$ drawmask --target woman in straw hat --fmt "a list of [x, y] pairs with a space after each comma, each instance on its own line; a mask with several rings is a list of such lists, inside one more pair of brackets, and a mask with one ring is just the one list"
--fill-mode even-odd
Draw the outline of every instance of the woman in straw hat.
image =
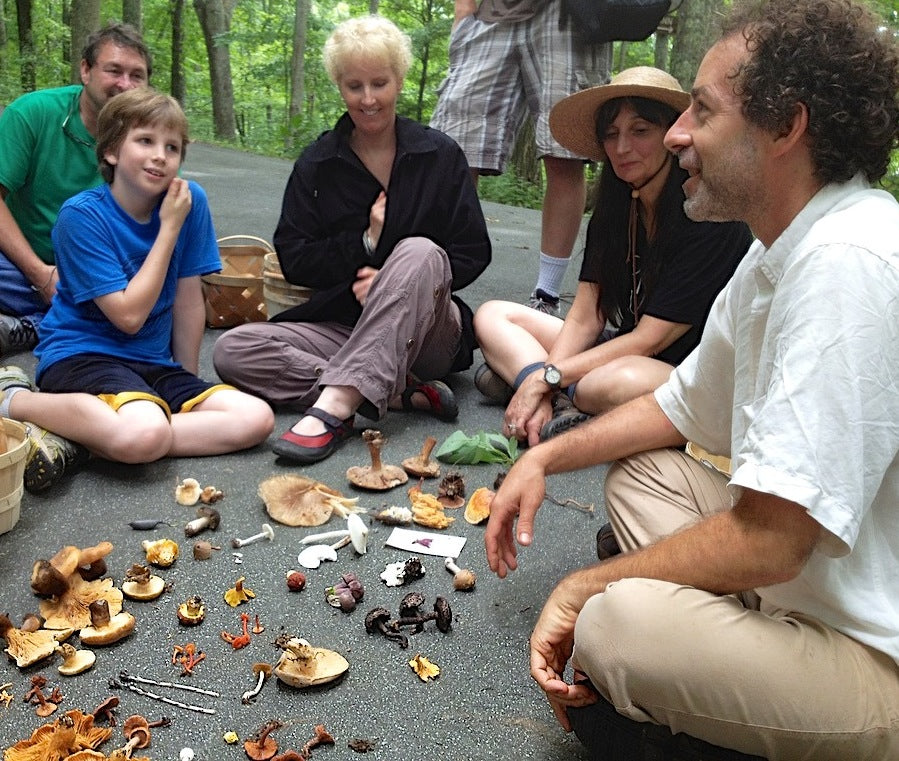
[[565, 321], [507, 301], [488, 301], [476, 312], [475, 328], [486, 362], [477, 371], [475, 384], [487, 397], [506, 405], [504, 433], [536, 443], [656, 387], [697, 344], [713, 300], [730, 277], [752, 240], [748, 227], [739, 223], [694, 223], [685, 216], [681, 186], [687, 175], [663, 146], [663, 136], [691, 100], [671, 75], [652, 67], [636, 67], [620, 72], [606, 85], [584, 90], [560, 101], [549, 115], [552, 134], [567, 148], [602, 163], [594, 211], [588, 227], [584, 257], [575, 298]]

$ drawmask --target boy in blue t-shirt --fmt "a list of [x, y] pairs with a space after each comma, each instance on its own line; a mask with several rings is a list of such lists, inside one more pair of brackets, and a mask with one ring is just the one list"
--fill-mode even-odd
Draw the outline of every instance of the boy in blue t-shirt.
[[220, 270], [217, 244], [205, 194], [200, 186], [177, 177], [187, 144], [187, 121], [177, 101], [166, 95], [144, 89], [126, 92], [109, 101], [99, 114], [97, 152], [105, 185], [79, 193], [63, 205], [52, 234], [60, 280], [52, 305], [40, 328], [36, 377], [42, 391], [37, 391], [24, 372], [11, 366], [0, 370], [0, 415], [33, 423], [24, 485], [31, 491], [42, 491], [58, 481], [67, 467], [85, 458], [88, 452], [119, 462], [146, 463], [163, 457], [219, 454], [250, 447], [264, 441], [273, 429], [273, 414], [266, 402], [225, 385], [206, 382], [196, 376], [205, 317], [201, 275]]

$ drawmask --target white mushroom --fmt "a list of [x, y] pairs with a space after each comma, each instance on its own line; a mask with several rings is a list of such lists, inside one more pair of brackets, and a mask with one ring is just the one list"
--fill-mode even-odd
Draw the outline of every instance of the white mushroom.
[[337, 561], [337, 552], [331, 545], [318, 544], [309, 546], [298, 555], [298, 560], [299, 564], [308, 569], [317, 569], [323, 560], [333, 561]]
[[346, 517], [349, 536], [355, 551], [361, 555], [367, 553], [367, 539], [369, 530], [361, 518], [355, 513], [349, 513]]
[[91, 668], [94, 664], [96, 660], [96, 654], [92, 651], [83, 649], [77, 650], [70, 644], [64, 643], [60, 645], [59, 649], [63, 659], [58, 668], [60, 674], [66, 676], [73, 676], [84, 672]]
[[303, 545], [318, 544], [334, 539], [340, 539], [350, 535], [349, 529], [340, 529], [331, 531], [312, 534], [303, 538], [300, 543]]

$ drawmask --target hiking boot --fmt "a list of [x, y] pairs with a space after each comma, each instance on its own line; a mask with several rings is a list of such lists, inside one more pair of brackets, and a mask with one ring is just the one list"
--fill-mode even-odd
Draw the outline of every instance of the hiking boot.
[[7, 315], [0, 315], [0, 356], [32, 350], [37, 344], [38, 338], [36, 329], [33, 323], [27, 318], [19, 318]]
[[582, 412], [573, 406], [556, 415], [541, 428], [539, 438], [541, 442], [545, 441], [575, 427], [592, 418], [594, 416]]
[[553, 316], [560, 316], [560, 301], [559, 297], [554, 297], [542, 290], [538, 288], [531, 295], [527, 304], [531, 309]]
[[597, 556], [600, 561], [605, 560], [616, 555], [621, 554], [621, 550], [613, 531], [611, 523], [605, 523], [598, 531], [596, 537], [596, 546]]
[[24, 485], [29, 492], [36, 493], [45, 491], [60, 481], [65, 473], [87, 461], [91, 455], [85, 447], [51, 432], [32, 423], [25, 423], [28, 431], [29, 450], [27, 454], [24, 477]]
[[505, 405], [510, 401], [514, 393], [512, 387], [507, 383], [494, 371], [486, 363], [482, 363], [478, 368], [475, 374], [474, 383], [479, 392], [493, 402], [498, 404]]
[[25, 371], [20, 367], [11, 365], [0, 366], [0, 390], [5, 390], [14, 387], [22, 387], [32, 391], [36, 391], [36, 387]]

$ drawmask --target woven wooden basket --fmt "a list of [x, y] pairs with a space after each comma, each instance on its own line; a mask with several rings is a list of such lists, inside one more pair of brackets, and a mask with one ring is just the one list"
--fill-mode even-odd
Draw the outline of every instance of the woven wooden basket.
[[229, 328], [249, 322], [267, 320], [267, 313], [263, 290], [263, 266], [265, 254], [275, 251], [269, 242], [257, 237], [249, 235], [233, 235], [218, 239], [222, 268], [220, 273], [202, 276], [205, 300], [207, 326], [211, 328]]

